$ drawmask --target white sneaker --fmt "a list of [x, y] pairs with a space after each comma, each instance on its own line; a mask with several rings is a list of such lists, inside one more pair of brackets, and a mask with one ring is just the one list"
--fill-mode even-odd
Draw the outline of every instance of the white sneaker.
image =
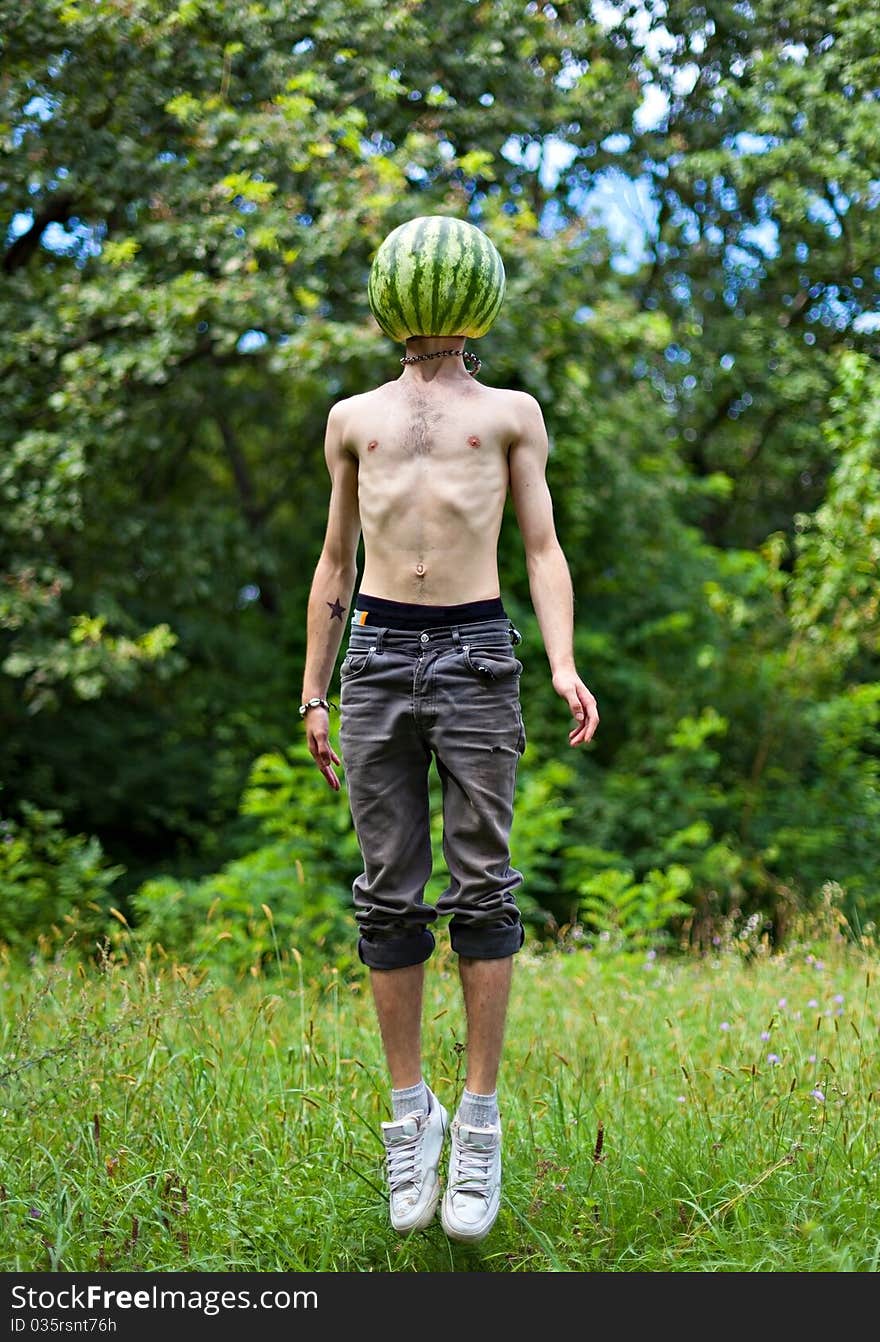
[[441, 1223], [447, 1235], [456, 1241], [471, 1242], [482, 1240], [493, 1226], [500, 1206], [501, 1172], [501, 1126], [479, 1127], [463, 1124], [455, 1117], [451, 1131], [452, 1136], [448, 1178], [441, 1208]]
[[448, 1126], [448, 1112], [428, 1087], [430, 1110], [428, 1114], [411, 1113], [398, 1120], [381, 1124], [383, 1141], [386, 1148], [386, 1162], [390, 1193], [390, 1215], [393, 1228], [404, 1234], [425, 1228], [434, 1216], [439, 1198], [439, 1165], [444, 1136]]

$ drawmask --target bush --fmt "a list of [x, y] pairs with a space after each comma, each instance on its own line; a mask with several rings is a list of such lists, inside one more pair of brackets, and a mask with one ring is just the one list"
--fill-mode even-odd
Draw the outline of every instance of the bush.
[[111, 909], [110, 888], [126, 868], [108, 865], [99, 840], [93, 836], [66, 834], [60, 811], [42, 810], [24, 799], [20, 804], [21, 819], [0, 818], [0, 945], [24, 952], [48, 951], [64, 941], [80, 950], [92, 950], [106, 928]]
[[226, 864], [220, 871], [200, 880], [181, 880], [165, 874], [143, 883], [131, 897], [136, 940], [189, 963], [208, 961], [234, 975], [254, 974], [297, 958], [347, 969], [356, 960], [356, 933], [351, 905], [351, 883], [359, 868], [360, 856], [343, 793], [332, 795], [313, 762], [304, 743], [298, 743], [285, 753], [278, 750], [259, 755], [252, 766], [240, 805], [241, 814], [256, 819], [259, 833], [267, 840], [251, 852]]

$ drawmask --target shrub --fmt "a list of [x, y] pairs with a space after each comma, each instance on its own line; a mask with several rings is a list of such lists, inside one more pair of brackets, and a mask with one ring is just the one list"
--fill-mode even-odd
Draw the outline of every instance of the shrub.
[[63, 941], [84, 950], [92, 950], [107, 926], [111, 905], [110, 888], [126, 868], [108, 864], [97, 837], [65, 832], [60, 811], [41, 809], [24, 799], [20, 804], [21, 819], [0, 818], [0, 943], [20, 952], [47, 951]]

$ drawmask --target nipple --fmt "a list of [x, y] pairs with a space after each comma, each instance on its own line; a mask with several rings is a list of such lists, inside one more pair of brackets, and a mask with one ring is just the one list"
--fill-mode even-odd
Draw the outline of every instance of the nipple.
[[378, 447], [378, 441], [374, 439], [368, 442], [367, 447], [367, 451], [370, 452], [374, 450]]
[[468, 445], [473, 448], [479, 448], [481, 445], [481, 441], [478, 435], [471, 435], [468, 439]]

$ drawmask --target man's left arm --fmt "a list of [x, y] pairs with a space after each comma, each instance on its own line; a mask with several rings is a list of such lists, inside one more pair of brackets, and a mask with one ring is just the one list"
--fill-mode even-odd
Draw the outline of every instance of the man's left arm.
[[546, 476], [549, 446], [547, 433], [539, 403], [527, 393], [517, 393], [519, 430], [508, 453], [511, 496], [523, 540], [531, 596], [551, 670], [553, 689], [566, 701], [577, 724], [569, 733], [569, 744], [575, 746], [590, 741], [598, 726], [599, 718], [595, 697], [577, 674], [573, 646], [574, 622], [574, 596], [569, 567], [556, 533], [552, 500]]

